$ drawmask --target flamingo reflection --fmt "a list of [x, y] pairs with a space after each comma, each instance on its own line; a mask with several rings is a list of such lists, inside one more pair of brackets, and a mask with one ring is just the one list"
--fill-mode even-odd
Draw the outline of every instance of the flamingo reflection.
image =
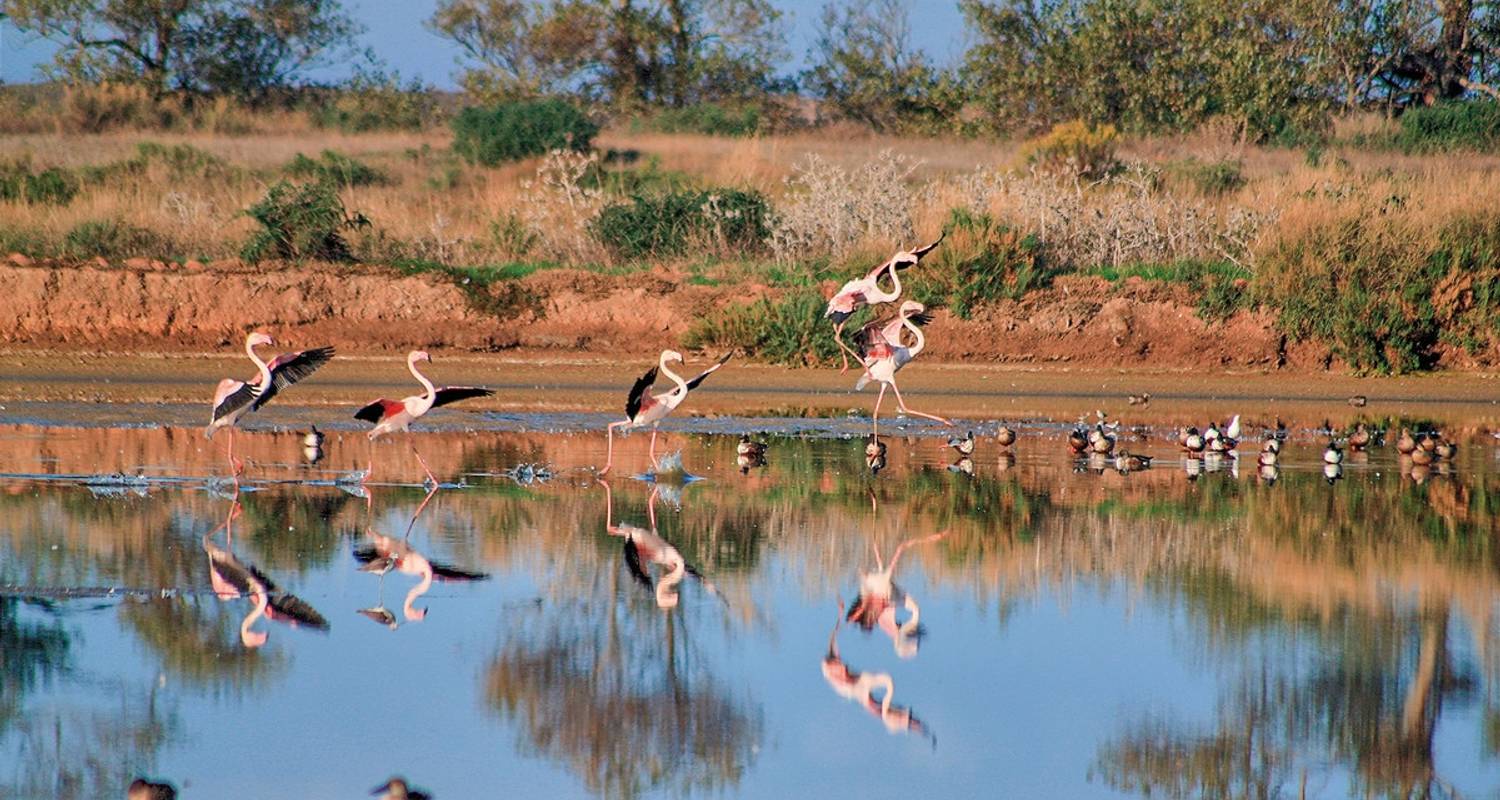
[[[649, 530], [628, 523], [614, 524], [612, 516], [612, 490], [608, 480], [599, 481], [606, 491], [606, 530], [610, 535], [622, 537], [626, 564], [632, 576], [648, 590], [653, 590], [657, 605], [664, 610], [676, 607], [680, 600], [677, 587], [688, 575], [696, 578], [705, 590], [724, 601], [714, 584], [692, 565], [688, 564], [678, 549], [658, 535], [655, 506], [661, 487], [654, 486], [648, 500]], [[651, 563], [663, 568], [667, 571], [655, 584], [646, 568]]]
[[[945, 532], [907, 540], [898, 545], [888, 566], [883, 563], [878, 544], [873, 545], [877, 565], [875, 570], [861, 574], [858, 595], [849, 608], [846, 620], [869, 632], [877, 626], [891, 638], [897, 655], [906, 660], [916, 655], [923, 630], [920, 625], [920, 609], [915, 599], [894, 582], [893, 575], [903, 553], [911, 546], [938, 541], [946, 536]], [[897, 623], [898, 605], [907, 612], [907, 620]]]
[[240, 624], [240, 639], [246, 648], [256, 648], [265, 644], [270, 636], [266, 631], [251, 630], [261, 618], [283, 622], [293, 627], [302, 625], [323, 631], [329, 630], [329, 623], [309, 604], [294, 595], [282, 590], [267, 576], [254, 566], [243, 562], [232, 552], [214, 544], [211, 539], [221, 530], [226, 531], [226, 536], [232, 535], [232, 521], [241, 514], [241, 507], [236, 500], [223, 524], [202, 537], [202, 546], [209, 559], [210, 576], [213, 590], [220, 599], [227, 600], [247, 596], [252, 600], [252, 608]]
[[[367, 526], [366, 535], [368, 542], [356, 548], [353, 555], [362, 565], [360, 570], [381, 575], [381, 596], [385, 575], [393, 571], [403, 574], [418, 576], [419, 581], [408, 590], [402, 605], [402, 615], [406, 622], [418, 622], [424, 620], [428, 609], [415, 607], [415, 601], [430, 590], [435, 579], [447, 582], [475, 582], [489, 579], [489, 573], [473, 571], [431, 560], [410, 545], [409, 538], [413, 526], [435, 492], [435, 487], [418, 507], [408, 524], [405, 535], [399, 538], [385, 535]], [[398, 626], [394, 614], [385, 608], [382, 600], [373, 608], [358, 610], [361, 614], [392, 629]]]
[[[838, 631], [845, 619], [844, 606], [840, 602], [838, 618], [829, 639], [828, 650], [822, 662], [822, 672], [825, 679], [839, 696], [857, 703], [879, 719], [891, 734], [914, 732], [929, 739], [935, 749], [937, 739], [909, 708], [894, 704], [894, 680], [888, 672], [858, 672], [851, 669], [841, 658], [837, 642]], [[882, 695], [878, 702], [873, 695], [878, 691]]]

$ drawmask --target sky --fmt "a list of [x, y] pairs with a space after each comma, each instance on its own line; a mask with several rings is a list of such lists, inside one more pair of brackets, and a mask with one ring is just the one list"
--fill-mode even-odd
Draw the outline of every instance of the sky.
[[[414, 77], [440, 88], [455, 88], [458, 48], [448, 41], [431, 33], [422, 23], [430, 17], [437, 0], [344, 0], [345, 7], [368, 27], [362, 43], [372, 48], [385, 65], [407, 79]], [[962, 20], [955, 0], [906, 0], [911, 16], [913, 44], [944, 64], [955, 63], [965, 47]], [[37, 79], [36, 66], [49, 60], [54, 48], [48, 42], [25, 36], [6, 23], [0, 23], [0, 82], [19, 83]], [[788, 72], [802, 68], [806, 52], [815, 37], [816, 21], [824, 0], [772, 0], [785, 14], [788, 21], [788, 42], [792, 57]], [[348, 67], [339, 65], [318, 72], [316, 79], [336, 79], [347, 76]]]

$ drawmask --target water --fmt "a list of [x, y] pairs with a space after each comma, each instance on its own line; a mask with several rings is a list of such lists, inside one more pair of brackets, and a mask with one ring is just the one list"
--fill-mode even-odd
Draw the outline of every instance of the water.
[[[251, 463], [241, 492], [222, 478], [222, 444], [185, 429], [0, 427], [0, 797], [111, 797], [138, 774], [170, 779], [190, 797], [358, 797], [397, 773], [441, 799], [491, 795], [968, 796], [1491, 796], [1500, 788], [1496, 597], [1500, 595], [1500, 458], [1488, 435], [1468, 435], [1454, 463], [1412, 475], [1387, 447], [1349, 460], [1339, 481], [1325, 480], [1314, 440], [1295, 441], [1274, 484], [1228, 461], [1192, 477], [1166, 441], [1127, 443], [1159, 458], [1151, 470], [1127, 475], [1074, 463], [1054, 426], [1028, 425], [1009, 459], [983, 439], [967, 475], [938, 437], [888, 438], [888, 466], [871, 477], [860, 440], [836, 426], [771, 438], [766, 467], [738, 470], [734, 435], [678, 432], [663, 443], [698, 480], [645, 481], [647, 436], [617, 442], [615, 474], [603, 485], [584, 467], [603, 461], [603, 436], [563, 432], [434, 432], [367, 448], [359, 436], [335, 432], [317, 464], [304, 462], [297, 434], [242, 434], [235, 447]], [[204, 537], [314, 609], [327, 625], [255, 616], [255, 599], [217, 595]], [[647, 588], [628, 568], [622, 533], [643, 536], [654, 529], [703, 574], [674, 583], [646, 557]], [[412, 444], [450, 487], [427, 499]], [[872, 573], [906, 541], [890, 587]], [[361, 490], [347, 479], [374, 455], [373, 486]], [[401, 556], [383, 576], [362, 566], [388, 552]]]

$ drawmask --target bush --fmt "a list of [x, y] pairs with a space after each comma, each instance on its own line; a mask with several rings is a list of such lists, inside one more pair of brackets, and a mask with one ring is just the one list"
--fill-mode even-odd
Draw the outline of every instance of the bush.
[[1400, 129], [1395, 138], [1396, 145], [1405, 151], [1422, 153], [1458, 150], [1491, 151], [1500, 149], [1500, 102], [1489, 100], [1446, 103], [1430, 107], [1409, 109], [1400, 118]]
[[616, 255], [625, 258], [680, 255], [691, 245], [712, 248], [723, 254], [731, 251], [742, 254], [760, 247], [768, 233], [767, 218], [770, 206], [759, 192], [730, 189], [710, 190], [673, 192], [654, 197], [637, 196], [629, 202], [605, 207], [592, 225], [595, 236]]
[[490, 166], [546, 153], [553, 150], [568, 149], [580, 152], [587, 152], [599, 128], [580, 111], [562, 100], [549, 99], [504, 103], [491, 108], [466, 107], [452, 122], [455, 152], [471, 163]]
[[316, 160], [299, 153], [285, 168], [287, 175], [329, 183], [335, 186], [346, 187], [388, 184], [390, 177], [383, 171], [332, 150], [324, 150]]
[[1185, 184], [1198, 194], [1205, 197], [1219, 197], [1235, 191], [1244, 186], [1246, 182], [1242, 169], [1242, 163], [1238, 160], [1224, 159], [1205, 163], [1192, 158], [1170, 164], [1167, 170], [1170, 176]]
[[33, 172], [29, 163], [23, 160], [0, 164], [0, 200], [33, 204], [67, 205], [73, 198], [79, 189], [77, 178], [70, 172], [54, 167], [37, 172]]
[[137, 257], [163, 257], [170, 254], [171, 243], [164, 237], [148, 229], [119, 220], [94, 220], [79, 223], [70, 229], [63, 239], [63, 251], [69, 255], [80, 258], [99, 256], [109, 259]]
[[130, 158], [95, 166], [84, 167], [78, 172], [84, 181], [90, 183], [99, 183], [124, 176], [136, 176], [144, 173], [154, 164], [161, 164], [173, 179], [200, 178], [220, 178], [232, 174], [233, 170], [218, 156], [187, 144], [169, 145], [149, 141], [138, 143], [136, 154]]
[[442, 110], [435, 93], [415, 80], [403, 85], [397, 76], [357, 76], [346, 85], [322, 95], [309, 110], [312, 123], [318, 128], [332, 128], [348, 133], [360, 133], [381, 130], [423, 130], [441, 119]]
[[263, 228], [251, 237], [242, 250], [242, 258], [253, 262], [271, 258], [281, 258], [294, 260], [315, 259], [330, 261], [347, 261], [353, 258], [343, 231], [369, 226], [369, 220], [360, 214], [348, 215], [335, 187], [325, 182], [315, 182], [298, 185], [283, 181], [271, 187], [264, 198], [245, 212]]
[[101, 83], [97, 84], [78, 84], [67, 87], [64, 92], [59, 124], [66, 132], [97, 133], [119, 128], [140, 128], [163, 129], [172, 127], [182, 121], [183, 109], [173, 100], [156, 100], [145, 87], [135, 84]]
[[733, 108], [714, 103], [703, 103], [681, 108], [665, 109], [650, 117], [635, 120], [634, 128], [665, 133], [692, 133], [721, 136], [752, 136], [760, 131], [762, 118], [760, 110], [752, 106]]
[[1094, 127], [1077, 120], [1056, 125], [1046, 134], [1025, 144], [1020, 152], [1028, 163], [1035, 164], [1049, 171], [1063, 171], [1087, 177], [1102, 177], [1115, 171], [1118, 167], [1116, 153], [1117, 128], [1108, 124]]
[[827, 301], [812, 289], [794, 291], [777, 302], [764, 298], [747, 305], [734, 305], [714, 311], [698, 319], [685, 335], [684, 344], [690, 348], [738, 349], [747, 354], [776, 364], [813, 366], [836, 363], [839, 350], [834, 340], [832, 328], [823, 317]]
[[964, 207], [951, 210], [947, 227], [948, 236], [938, 253], [934, 274], [954, 314], [968, 320], [976, 307], [1006, 299], [1018, 300], [1030, 291], [1047, 287], [1052, 275], [1042, 264], [1040, 244], [1034, 236], [1026, 236], [997, 222], [988, 214], [975, 214]]

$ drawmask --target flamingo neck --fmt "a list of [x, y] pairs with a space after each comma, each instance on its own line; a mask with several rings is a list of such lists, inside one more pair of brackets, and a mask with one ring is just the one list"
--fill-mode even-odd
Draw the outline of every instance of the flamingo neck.
[[689, 391], [685, 381], [668, 367], [669, 362], [664, 354], [659, 362], [659, 371], [671, 380], [677, 385], [677, 390], [680, 394], [684, 395]]
[[903, 313], [902, 318], [902, 324], [911, 331], [915, 336], [916, 342], [909, 350], [909, 355], [913, 358], [925, 348], [925, 337], [921, 329], [910, 321], [909, 315]]
[[889, 270], [892, 280], [892, 289], [889, 295], [888, 301], [893, 301], [899, 297], [902, 291], [902, 287], [895, 261], [892, 260]]
[[908, 595], [905, 599], [904, 605], [910, 613], [909, 619], [899, 627], [900, 633], [904, 636], [911, 636], [918, 628], [920, 617], [920, 609], [916, 602]]
[[424, 396], [430, 400], [435, 399], [436, 390], [434, 384], [428, 379], [417, 369], [415, 358], [408, 358], [408, 364], [409, 370], [420, 384], [424, 387], [425, 391]]
[[408, 621], [419, 621], [425, 618], [426, 609], [414, 609], [413, 604], [417, 598], [429, 591], [433, 582], [434, 574], [433, 570], [429, 567], [422, 571], [422, 580], [407, 593], [403, 603], [403, 614]]
[[267, 635], [263, 633], [253, 632], [250, 629], [259, 619], [265, 615], [269, 600], [263, 591], [253, 591], [252, 595], [254, 603], [253, 609], [242, 621], [240, 628], [240, 637], [243, 644], [247, 647], [257, 647], [264, 643]]
[[881, 709], [882, 715], [888, 714], [893, 701], [894, 685], [892, 677], [887, 673], [880, 673], [872, 679], [872, 688], [879, 688], [883, 689], [883, 697], [881, 701]]
[[659, 607], [668, 608], [675, 606], [678, 601], [675, 589], [683, 580], [685, 576], [685, 561], [679, 557], [675, 561], [670, 572], [661, 578], [656, 587], [656, 596]]
[[271, 377], [267, 363], [260, 358], [254, 351], [254, 346], [251, 339], [247, 337], [245, 348], [246, 353], [255, 364], [258, 370], [260, 378], [259, 385], [263, 387], [270, 385]]

